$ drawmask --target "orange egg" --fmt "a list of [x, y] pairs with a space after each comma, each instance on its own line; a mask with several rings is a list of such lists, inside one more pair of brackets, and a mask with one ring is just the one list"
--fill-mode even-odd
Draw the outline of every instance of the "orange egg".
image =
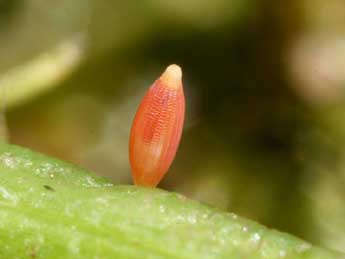
[[134, 119], [130, 134], [129, 153], [130, 162], [134, 183], [138, 185], [156, 187], [170, 167], [174, 159], [181, 137], [183, 127], [185, 110], [185, 101], [182, 82], [182, 72], [180, 67], [176, 65], [170, 65], [161, 76], [148, 90], [140, 104]]

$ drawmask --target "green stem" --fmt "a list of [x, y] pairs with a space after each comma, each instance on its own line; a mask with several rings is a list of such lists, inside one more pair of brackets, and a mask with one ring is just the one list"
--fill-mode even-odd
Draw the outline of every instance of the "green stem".
[[70, 164], [12, 145], [0, 143], [0, 258], [151, 258], [265, 258], [269, 259], [282, 258], [316, 258], [344, 258], [343, 255], [324, 249], [315, 247], [295, 237], [269, 229], [249, 220], [204, 205], [177, 194], [155, 189], [132, 186], [114, 186], [110, 183], [93, 175], [86, 171]]

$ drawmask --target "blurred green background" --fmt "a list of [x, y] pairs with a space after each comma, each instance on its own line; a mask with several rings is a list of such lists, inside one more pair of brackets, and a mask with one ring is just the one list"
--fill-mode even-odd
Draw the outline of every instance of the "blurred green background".
[[57, 1], [35, 0], [0, 1], [0, 67], [1, 135], [12, 143], [22, 145], [81, 165], [120, 184], [131, 183], [128, 159], [128, 139], [130, 126], [137, 106], [145, 91], [170, 63], [178, 63], [184, 71], [184, 84], [187, 102], [187, 115], [184, 133], [176, 161], [159, 187], [181, 193], [206, 203], [258, 221], [271, 227], [294, 234], [316, 244], [345, 252], [345, 0], [293, 0], [288, 2], [272, 0], [177, 0], [173, 1], [155, 0], [129, 1], [63, 0]]

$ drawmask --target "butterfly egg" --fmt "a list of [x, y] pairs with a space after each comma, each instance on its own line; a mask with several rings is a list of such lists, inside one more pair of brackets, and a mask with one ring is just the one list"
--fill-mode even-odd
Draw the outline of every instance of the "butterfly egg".
[[138, 108], [132, 126], [130, 135], [129, 152], [130, 163], [132, 171], [132, 176], [135, 184], [138, 185], [156, 187], [160, 181], [168, 170], [174, 159], [181, 137], [183, 127], [185, 110], [185, 101], [182, 82], [182, 72], [180, 67], [176, 65], [170, 65], [148, 90]]

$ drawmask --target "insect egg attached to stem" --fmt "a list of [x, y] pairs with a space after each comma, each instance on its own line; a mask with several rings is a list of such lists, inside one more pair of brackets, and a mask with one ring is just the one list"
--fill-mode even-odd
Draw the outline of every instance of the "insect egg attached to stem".
[[177, 65], [170, 65], [148, 90], [139, 106], [134, 119], [130, 134], [129, 155], [134, 183], [138, 185], [156, 187], [166, 173], [174, 160], [179, 144], [181, 138], [185, 114], [185, 101], [182, 82], [182, 73], [181, 68]]

